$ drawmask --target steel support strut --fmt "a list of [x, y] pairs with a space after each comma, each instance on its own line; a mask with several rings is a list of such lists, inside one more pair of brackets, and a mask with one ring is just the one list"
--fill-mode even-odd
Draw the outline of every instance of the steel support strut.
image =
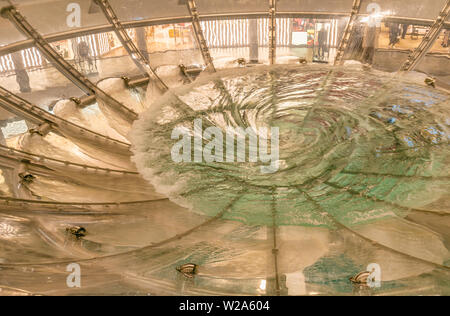
[[276, 6], [277, 0], [269, 0], [269, 63], [273, 66], [276, 62]]
[[113, 27], [115, 33], [122, 44], [136, 65], [142, 72], [147, 74], [158, 86], [162, 91], [168, 90], [168, 87], [156, 73], [154, 69], [150, 66], [149, 61], [135, 45], [115, 13], [113, 9], [107, 0], [95, 0], [95, 3], [100, 7], [108, 21]]
[[20, 31], [26, 36], [33, 40], [36, 46], [45, 57], [65, 76], [88, 95], [95, 95], [110, 106], [119, 112], [122, 117], [127, 121], [131, 122], [137, 119], [138, 115], [100, 89], [77, 70], [52, 48], [50, 44], [32, 27], [15, 7], [12, 6], [6, 7], [1, 10], [1, 15], [5, 18], [9, 19], [16, 27]]
[[408, 57], [404, 64], [401, 66], [400, 71], [410, 71], [414, 69], [420, 62], [424, 57], [430, 48], [432, 47], [439, 35], [447, 18], [449, 17], [450, 13], [450, 0], [446, 0], [448, 1], [433, 24], [428, 31], [419, 45]]
[[202, 56], [205, 63], [206, 69], [214, 73], [216, 70], [214, 66], [213, 61], [211, 56], [200, 24], [199, 17], [196, 4], [194, 0], [187, 0], [186, 3], [189, 12], [192, 19], [192, 24], [194, 32], [195, 37], [201, 51]]
[[44, 132], [54, 131], [64, 136], [68, 135], [74, 138], [81, 139], [81, 138], [86, 139], [101, 146], [110, 145], [114, 145], [114, 152], [126, 153], [129, 152], [129, 144], [122, 142], [100, 134], [73, 123], [50, 113], [27, 101], [21, 98], [0, 86], [0, 107], [22, 118], [39, 126], [35, 131], [41, 134], [45, 134], [40, 130], [49, 128]]
[[344, 59], [343, 59], [349, 43], [350, 41], [351, 34], [353, 33], [355, 23], [358, 17], [358, 15], [360, 11], [362, 1], [360, 0], [354, 0], [353, 2], [351, 14], [348, 22], [346, 26], [336, 54], [334, 65], [340, 65], [343, 63]]

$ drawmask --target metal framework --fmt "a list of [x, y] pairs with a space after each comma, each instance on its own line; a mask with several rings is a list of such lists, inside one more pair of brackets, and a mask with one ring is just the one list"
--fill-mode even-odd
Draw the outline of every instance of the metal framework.
[[42, 54], [65, 76], [77, 86], [89, 95], [94, 94], [114, 109], [127, 121], [131, 122], [137, 119], [138, 114], [128, 108], [107, 94], [78, 71], [52, 48], [50, 44], [32, 27], [15, 7], [12, 6], [6, 7], [1, 10], [1, 15], [5, 18], [9, 19], [23, 34], [33, 40], [35, 44]]
[[272, 66], [276, 63], [276, 8], [277, 0], [269, 0], [269, 61]]
[[[47, 35], [43, 35], [44, 39], [48, 42], [60, 41], [73, 38], [74, 37], [109, 32], [114, 31], [112, 25], [103, 25], [93, 26], [55, 33]], [[192, 20], [189, 15], [184, 17], [158, 18], [153, 18], [136, 21], [122, 21], [121, 23], [126, 29], [131, 28], [143, 27], [156, 25], [180, 23], [188, 23]], [[317, 19], [323, 19], [340, 18], [348, 17], [348, 14], [343, 13], [321, 12], [283, 12], [277, 11], [277, 17], [288, 18], [304, 18], [313, 17]], [[199, 21], [206, 21], [222, 19], [254, 19], [266, 17], [266, 14], [257, 12], [258, 13], [232, 14], [199, 15]], [[435, 20], [388, 16], [384, 16], [381, 21], [385, 22], [393, 22], [401, 24], [412, 24], [424, 26], [431, 26]], [[0, 55], [9, 54], [21, 50], [34, 47], [34, 40], [26, 39], [0, 47]], [[450, 30], [450, 22], [446, 21], [443, 27]]]
[[198, 13], [196, 4], [194, 0], [187, 0], [186, 3], [189, 12], [192, 19], [192, 24], [194, 32], [195, 37], [201, 51], [202, 56], [205, 63], [206, 69], [210, 71], [215, 72], [216, 70], [211, 56], [201, 27]]
[[100, 7], [108, 21], [113, 27], [115, 33], [122, 44], [136, 65], [140, 70], [148, 75], [158, 86], [162, 91], [167, 91], [168, 87], [157, 74], [153, 68], [150, 65], [149, 61], [135, 45], [115, 13], [113, 9], [107, 0], [95, 0], [95, 3]]
[[6, 110], [39, 126], [39, 127], [32, 131], [44, 135], [52, 130], [64, 136], [68, 134], [72, 138], [83, 139], [98, 144], [103, 148], [111, 147], [111, 151], [122, 154], [129, 155], [129, 151], [130, 145], [120, 141], [116, 140], [110, 138], [75, 124], [50, 113], [13, 94], [0, 86], [0, 107], [2, 107]]
[[446, 0], [448, 1], [433, 24], [422, 40], [418, 47], [410, 54], [404, 64], [401, 66], [400, 71], [410, 71], [414, 69], [420, 62], [435, 42], [439, 35], [447, 18], [449, 17], [450, 13], [450, 0]]
[[64, 166], [65, 170], [73, 172], [94, 174], [101, 175], [107, 175], [113, 177], [133, 176], [137, 176], [139, 173], [131, 171], [114, 169], [110, 169], [94, 166], [71, 162], [45, 156], [38, 155], [13, 148], [5, 146], [0, 144], [0, 157], [6, 157], [12, 160], [21, 161], [28, 161], [33, 163], [33, 165], [38, 166], [42, 169], [47, 169], [46, 172], [53, 168]]
[[353, 31], [355, 23], [359, 14], [362, 2], [361, 0], [354, 0], [353, 2], [351, 14], [348, 22], [345, 28], [343, 36], [340, 42], [339, 47], [337, 51], [334, 63], [334, 65], [341, 65], [343, 62], [343, 58], [346, 51], [349, 43], [350, 41], [350, 37]]

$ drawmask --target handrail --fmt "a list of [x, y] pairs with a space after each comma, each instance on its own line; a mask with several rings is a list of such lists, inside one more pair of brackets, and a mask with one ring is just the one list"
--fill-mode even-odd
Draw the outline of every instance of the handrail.
[[[130, 144], [114, 139], [78, 125], [65, 119], [48, 112], [20, 97], [12, 93], [6, 89], [0, 86], [0, 106], [13, 113], [21, 117], [23, 117], [37, 124], [49, 123], [54, 130], [63, 135], [65, 134], [62, 130], [62, 126], [66, 125], [77, 129], [81, 135], [91, 136], [94, 140], [101, 139], [107, 143], [111, 143], [122, 148], [120, 149], [128, 151], [130, 147]], [[72, 135], [76, 138], [80, 137], [77, 135]]]
[[18, 156], [22, 159], [33, 161], [41, 162], [48, 161], [55, 162], [59, 164], [67, 166], [68, 165], [72, 165], [87, 170], [93, 170], [96, 172], [101, 171], [107, 173], [129, 174], [136, 175], [139, 173], [137, 172], [126, 170], [112, 169], [94, 166], [87, 165], [74, 162], [65, 161], [58, 159], [36, 154], [31, 153], [13, 148], [0, 144], [0, 156], [2, 152], [6, 155], [13, 156]]

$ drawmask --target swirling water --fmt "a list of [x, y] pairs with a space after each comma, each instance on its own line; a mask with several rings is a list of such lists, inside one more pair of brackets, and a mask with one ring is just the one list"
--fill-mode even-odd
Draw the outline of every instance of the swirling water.
[[[10, 205], [3, 215], [0, 227], [0, 288], [3, 294], [181, 294], [185, 295], [212, 294], [351, 294], [355, 289], [348, 279], [374, 262], [381, 267], [381, 288], [362, 294], [450, 294], [449, 147], [449, 93], [427, 87], [422, 80], [353, 67], [334, 68], [321, 65], [300, 65], [235, 69], [197, 79], [195, 83], [171, 90], [148, 109], [134, 125], [131, 132], [135, 161], [140, 172], [161, 193], [168, 196], [174, 203], [153, 192], [153, 188], [137, 176], [127, 177], [71, 175], [76, 179], [92, 185], [79, 193], [70, 186], [61, 194], [61, 185], [58, 181], [54, 191], [65, 196], [70, 192], [86, 199], [86, 191], [96, 201], [104, 198], [95, 187], [113, 187], [116, 196], [148, 193], [149, 201], [111, 205], [40, 205], [38, 201], [27, 210], [20, 205]], [[224, 132], [228, 127], [279, 128], [279, 169], [272, 173], [261, 173], [262, 162], [201, 162], [177, 163], [172, 160], [171, 151], [177, 140], [170, 138], [175, 127], [182, 127], [191, 132], [196, 119], [201, 119], [204, 128], [215, 126]], [[82, 286], [79, 290], [66, 287], [67, 263], [80, 263], [82, 274]], [[185, 278], [174, 268], [188, 262], [199, 264], [198, 274], [192, 279]], [[82, 225], [89, 232], [83, 239], [73, 239], [64, 232], [67, 225]], [[54, 190], [47, 182], [35, 186], [44, 194]], [[125, 101], [129, 96], [129, 91], [121, 91]], [[203, 146], [209, 144], [210, 139], [202, 139]]]
[[[222, 218], [239, 221], [251, 225], [292, 225], [333, 227], [340, 224], [350, 226], [393, 217], [405, 217], [412, 211], [441, 213], [446, 211], [450, 174], [448, 149], [450, 118], [448, 94], [400, 76], [355, 68], [331, 68], [327, 66], [279, 66], [252, 70], [235, 70], [200, 80], [193, 85], [177, 90], [152, 105], [150, 110], [135, 125], [132, 133], [136, 163], [141, 173], [164, 194], [168, 194], [172, 200], [198, 213], [214, 216], [220, 213]], [[274, 173], [264, 174], [260, 172], [261, 162], [173, 162], [171, 150], [176, 141], [171, 138], [172, 129], [181, 127], [192, 131], [195, 119], [201, 119], [204, 127], [215, 126], [226, 132], [228, 127], [249, 127], [256, 131], [262, 127], [279, 127], [279, 169]], [[203, 139], [203, 145], [211, 140]]]

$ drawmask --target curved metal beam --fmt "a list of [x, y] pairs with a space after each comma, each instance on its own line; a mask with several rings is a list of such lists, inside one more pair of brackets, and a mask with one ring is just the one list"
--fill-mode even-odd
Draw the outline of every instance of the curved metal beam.
[[96, 4], [100, 7], [110, 24], [112, 24], [114, 31], [120, 41], [136, 65], [142, 72], [147, 74], [157, 85], [161, 91], [167, 91], [168, 87], [157, 74], [153, 68], [150, 65], [149, 61], [136, 46], [131, 39], [122, 24], [119, 20], [113, 9], [107, 0], [94, 0]]
[[38, 155], [13, 148], [4, 145], [0, 145], [0, 156], [2, 156], [19, 161], [28, 161], [36, 165], [40, 165], [49, 169], [63, 166], [68, 168], [70, 170], [76, 172], [91, 173], [101, 175], [123, 176], [124, 175], [138, 175], [138, 172], [131, 171], [125, 170], [111, 169], [71, 162], [45, 156]]
[[33, 40], [35, 44], [42, 54], [50, 61], [51, 61], [58, 70], [71, 81], [86, 93], [90, 95], [94, 94], [111, 107], [116, 110], [121, 117], [130, 123], [137, 119], [138, 114], [128, 108], [116, 100], [99, 88], [78, 71], [53, 49], [49, 43], [31, 26], [15, 7], [11, 6], [2, 9], [0, 13], [4, 18], [8, 19], [26, 36]]
[[117, 202], [91, 203], [69, 202], [61, 202], [47, 201], [26, 199], [22, 199], [0, 196], [0, 210], [4, 209], [4, 205], [13, 207], [26, 205], [29, 207], [36, 205], [38, 206], [40, 205], [44, 208], [42, 209], [51, 211], [51, 207], [55, 207], [58, 211], [65, 206], [83, 207], [90, 206], [118, 207], [121, 206], [126, 205], [145, 204], [163, 201], [167, 201], [167, 198], [149, 200], [131, 201]]
[[353, 2], [351, 14], [348, 22], [345, 28], [344, 33], [340, 42], [339, 47], [337, 51], [334, 63], [334, 65], [340, 65], [344, 62], [343, 58], [346, 51], [349, 43], [350, 41], [350, 37], [353, 32], [354, 26], [357, 19], [361, 7], [362, 1], [360, 0], [354, 0]]
[[196, 4], [194, 0], [187, 0], [186, 3], [189, 12], [192, 19], [192, 24], [194, 32], [195, 37], [201, 51], [202, 56], [205, 63], [206, 69], [212, 72], [216, 71], [211, 55], [200, 24], [199, 17]]
[[130, 145], [121, 141], [116, 140], [95, 132], [52, 114], [15, 95], [7, 90], [0, 86], [0, 107], [2, 107], [6, 110], [37, 125], [48, 124], [51, 129], [63, 136], [69, 135], [74, 138], [79, 139], [86, 140], [97, 144], [104, 148], [110, 147], [110, 150], [115, 153], [120, 153], [126, 155], [130, 155]]
[[439, 36], [443, 26], [446, 20], [450, 15], [450, 0], [447, 0], [446, 4], [433, 24], [424, 37], [419, 45], [409, 56], [405, 63], [401, 66], [400, 71], [410, 71], [414, 69], [420, 62], [429, 50], [433, 45]]

